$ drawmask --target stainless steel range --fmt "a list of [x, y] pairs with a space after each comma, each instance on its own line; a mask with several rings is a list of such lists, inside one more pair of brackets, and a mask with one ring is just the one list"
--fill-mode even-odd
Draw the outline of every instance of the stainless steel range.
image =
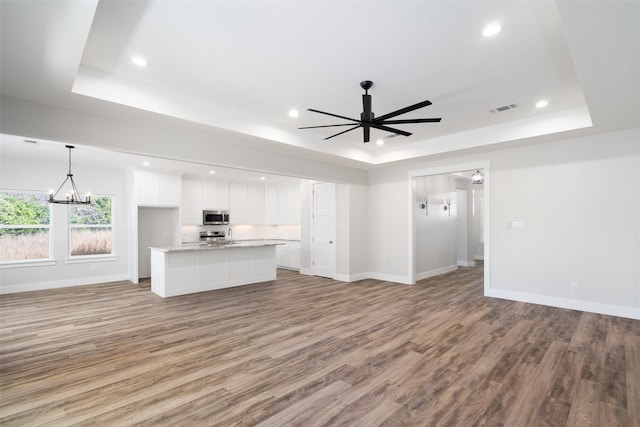
[[208, 245], [223, 244], [225, 243], [225, 231], [201, 231], [200, 234], [200, 242]]

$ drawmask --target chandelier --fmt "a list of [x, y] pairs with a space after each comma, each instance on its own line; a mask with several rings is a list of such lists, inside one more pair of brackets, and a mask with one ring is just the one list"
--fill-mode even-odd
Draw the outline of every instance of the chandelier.
[[[76, 147], [69, 145], [64, 146], [69, 150], [69, 167], [67, 177], [58, 188], [58, 189], [54, 194], [53, 190], [49, 190], [49, 196], [48, 203], [82, 205], [91, 203], [91, 198], [90, 193], [87, 193], [84, 201], [80, 196], [73, 178], [73, 175], [71, 171], [71, 150]], [[64, 198], [56, 199], [56, 197], [67, 181], [70, 181], [71, 187], [71, 191], [66, 193], [66, 197]]]

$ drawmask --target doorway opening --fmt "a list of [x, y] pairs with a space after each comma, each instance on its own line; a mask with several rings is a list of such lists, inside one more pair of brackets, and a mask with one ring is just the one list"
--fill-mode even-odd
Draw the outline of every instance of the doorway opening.
[[[489, 225], [488, 199], [489, 195], [489, 161], [483, 161], [470, 164], [461, 164], [413, 171], [409, 172], [409, 265], [410, 283], [414, 283], [418, 280], [456, 270], [457, 268], [474, 266], [477, 260], [484, 260], [484, 290], [486, 294], [490, 286], [490, 269], [488, 229]], [[472, 184], [472, 174], [479, 169], [484, 175], [484, 182], [480, 184]]]

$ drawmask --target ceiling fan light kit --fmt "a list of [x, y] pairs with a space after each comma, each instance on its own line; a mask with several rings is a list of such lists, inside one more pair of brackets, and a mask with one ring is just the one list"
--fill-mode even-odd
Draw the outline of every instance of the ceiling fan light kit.
[[409, 132], [387, 126], [388, 125], [424, 123], [440, 122], [442, 118], [404, 119], [406, 120], [388, 120], [398, 116], [433, 104], [427, 100], [417, 103], [378, 117], [372, 112], [372, 102], [371, 95], [368, 94], [368, 90], [373, 86], [373, 82], [369, 80], [365, 80], [360, 83], [361, 88], [366, 92], [362, 95], [363, 109], [359, 120], [314, 109], [307, 109], [309, 111], [334, 117], [350, 121], [351, 123], [301, 127], [298, 129], [306, 129], [347, 126], [352, 126], [348, 129], [323, 139], [327, 140], [346, 133], [361, 127], [363, 128], [363, 142], [366, 143], [370, 141], [370, 132], [372, 128], [399, 135], [408, 136], [413, 135]]

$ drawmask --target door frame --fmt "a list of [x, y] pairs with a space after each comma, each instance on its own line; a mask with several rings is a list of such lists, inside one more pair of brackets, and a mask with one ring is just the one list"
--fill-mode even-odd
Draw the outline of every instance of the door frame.
[[472, 162], [447, 165], [416, 170], [412, 170], [408, 172], [408, 237], [408, 275], [410, 284], [416, 284], [415, 259], [415, 223], [414, 212], [415, 204], [414, 187], [413, 183], [415, 178], [424, 176], [448, 174], [457, 172], [470, 170], [483, 169], [484, 177], [484, 222], [483, 226], [484, 230], [484, 294], [487, 295], [490, 288], [490, 270], [491, 262], [490, 237], [490, 160], [481, 160]]

